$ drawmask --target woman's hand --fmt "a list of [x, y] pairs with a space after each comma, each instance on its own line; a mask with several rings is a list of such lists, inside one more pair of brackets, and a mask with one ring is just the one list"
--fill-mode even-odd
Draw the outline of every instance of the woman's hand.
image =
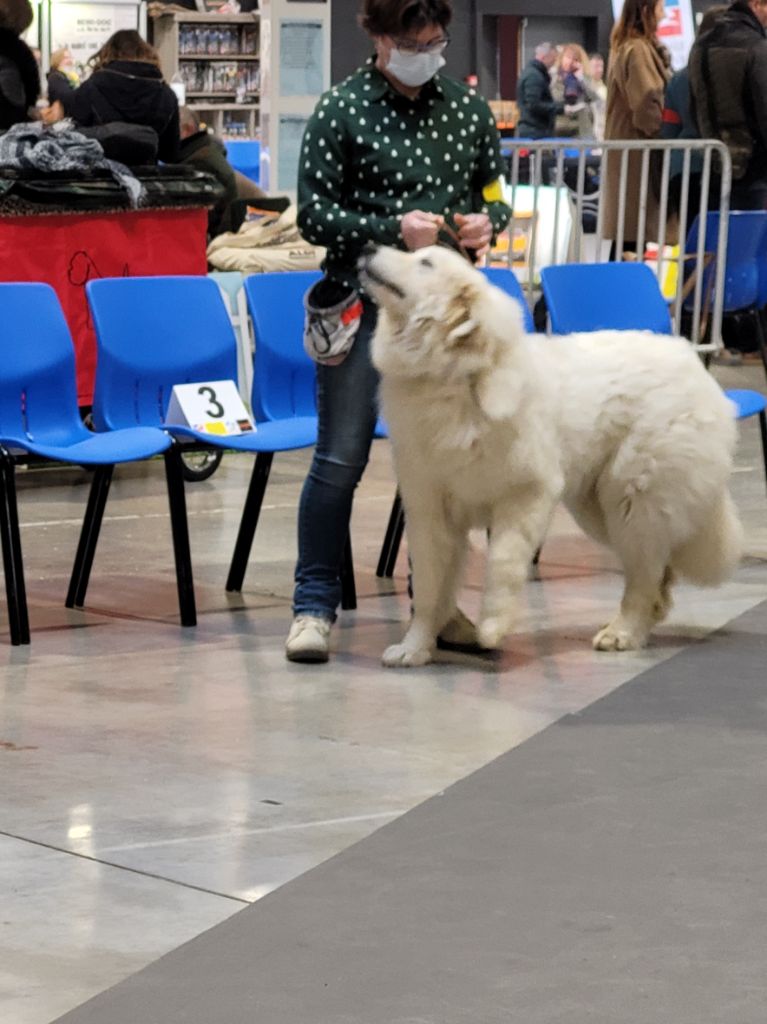
[[413, 210], [403, 215], [400, 222], [400, 228], [404, 242], [407, 248], [412, 251], [437, 243], [439, 232], [444, 224], [444, 218], [440, 215], [418, 210]]
[[488, 215], [483, 213], [463, 214], [457, 213], [454, 217], [454, 221], [458, 229], [458, 235], [461, 242], [466, 248], [473, 251], [476, 259], [481, 259], [489, 250], [492, 239], [493, 229]]
[[41, 120], [46, 124], [52, 124], [62, 120], [65, 116], [64, 108], [61, 102], [57, 100], [49, 106], [41, 109]]

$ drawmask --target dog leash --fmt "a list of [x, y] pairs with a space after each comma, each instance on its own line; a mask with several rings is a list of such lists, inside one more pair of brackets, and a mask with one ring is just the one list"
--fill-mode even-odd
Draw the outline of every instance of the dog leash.
[[473, 251], [468, 249], [463, 242], [455, 229], [449, 224], [446, 221], [441, 228], [439, 234], [443, 234], [447, 236], [450, 241], [446, 243], [450, 247], [455, 249], [462, 255], [473, 265], [477, 262]]

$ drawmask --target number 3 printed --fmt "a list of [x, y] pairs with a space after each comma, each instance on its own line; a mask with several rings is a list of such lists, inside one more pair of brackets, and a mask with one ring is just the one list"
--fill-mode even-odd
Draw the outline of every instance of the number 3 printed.
[[224, 408], [218, 400], [214, 388], [207, 386], [201, 386], [198, 390], [198, 394], [203, 395], [207, 397], [212, 407], [206, 411], [206, 414], [212, 418], [222, 418], [225, 413]]

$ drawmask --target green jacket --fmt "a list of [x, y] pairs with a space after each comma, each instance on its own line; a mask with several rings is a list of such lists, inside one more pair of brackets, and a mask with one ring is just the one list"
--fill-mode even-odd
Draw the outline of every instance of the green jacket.
[[484, 188], [497, 181], [504, 171], [495, 121], [486, 102], [470, 88], [439, 74], [426, 83], [413, 101], [394, 89], [371, 61], [322, 96], [308, 123], [302, 142], [298, 176], [298, 224], [304, 239], [328, 249], [324, 268], [331, 277], [357, 289], [356, 262], [366, 242], [403, 247], [400, 225], [402, 214], [416, 209], [445, 215], [448, 222], [454, 213], [487, 212], [496, 233], [507, 224], [511, 210]]
[[227, 159], [225, 147], [217, 138], [202, 130], [182, 140], [179, 145], [179, 156], [177, 162], [191, 165], [214, 176], [224, 188], [224, 194], [209, 211], [208, 220], [209, 235], [213, 237], [233, 229], [231, 204], [237, 197], [237, 187], [234, 171]]

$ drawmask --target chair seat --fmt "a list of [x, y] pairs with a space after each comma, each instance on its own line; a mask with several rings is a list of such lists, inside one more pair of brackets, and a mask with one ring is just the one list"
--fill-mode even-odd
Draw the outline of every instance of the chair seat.
[[736, 419], [746, 418], [764, 411], [767, 407], [767, 397], [758, 392], [752, 390], [736, 389], [726, 389], [725, 394], [737, 407]]
[[172, 445], [172, 438], [161, 429], [149, 427], [138, 427], [103, 433], [89, 433], [81, 440], [66, 444], [44, 443], [26, 437], [2, 436], [2, 442], [8, 449], [18, 449], [40, 457], [85, 465], [105, 465], [142, 460], [165, 451]]
[[231, 450], [245, 451], [253, 453], [282, 451], [298, 449], [315, 445], [317, 438], [317, 418], [312, 416], [282, 420], [277, 420], [258, 424], [255, 433], [219, 436], [195, 430], [185, 425], [166, 424], [166, 429], [179, 438], [187, 438], [214, 447]]

